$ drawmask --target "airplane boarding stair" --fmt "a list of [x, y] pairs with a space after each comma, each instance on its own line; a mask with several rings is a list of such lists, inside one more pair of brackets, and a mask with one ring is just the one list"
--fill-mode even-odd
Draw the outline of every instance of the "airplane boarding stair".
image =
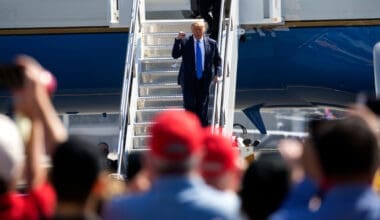
[[[185, 31], [189, 36], [191, 32], [191, 24], [196, 20], [192, 19], [146, 19], [145, 0], [134, 0], [130, 30], [121, 104], [120, 130], [118, 151], [119, 161], [123, 161], [125, 155], [131, 152], [147, 150], [148, 130], [154, 116], [164, 110], [176, 110], [183, 109], [183, 105], [181, 88], [177, 83], [177, 78], [182, 58], [176, 59], [171, 58], [171, 51], [175, 38], [179, 31]], [[210, 97], [210, 108], [209, 115], [212, 126], [218, 127], [217, 131], [232, 132], [236, 77], [237, 57], [237, 20], [233, 27], [230, 19], [226, 18], [223, 9], [221, 23], [219, 47], [223, 61], [223, 76], [217, 84]], [[118, 175], [122, 173], [123, 162], [119, 162]], [[237, 5], [235, 0], [230, 3]]]
[[169, 109], [174, 110], [183, 109], [181, 88], [177, 83], [177, 77], [179, 69], [181, 63], [181, 59], [173, 59], [171, 56], [171, 51], [174, 39], [180, 29], [190, 34], [190, 25], [195, 20], [147, 20], [141, 24], [143, 30], [142, 37], [142, 57], [137, 61], [141, 67], [140, 71], [136, 73], [137, 79], [138, 93], [136, 99], [136, 114], [135, 118], [132, 122], [134, 129], [133, 142], [129, 151], [138, 150], [142, 150], [146, 149], [148, 136], [147, 131], [152, 119], [158, 112]]

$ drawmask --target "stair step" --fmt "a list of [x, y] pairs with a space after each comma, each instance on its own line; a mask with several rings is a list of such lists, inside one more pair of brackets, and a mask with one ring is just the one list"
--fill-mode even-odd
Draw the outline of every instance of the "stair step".
[[144, 152], [149, 151], [149, 148], [146, 146], [140, 146], [135, 149], [130, 150], [133, 152]]
[[153, 83], [143, 84], [144, 83], [140, 84], [140, 89], [141, 87], [152, 88], [179, 88], [180, 86], [175, 83], [157, 83], [151, 84]]
[[172, 49], [172, 45], [156, 45], [154, 46], [145, 46], [144, 49], [144, 57], [147, 58], [172, 58], [171, 55]]
[[148, 140], [150, 137], [150, 135], [142, 135], [140, 136], [134, 136], [133, 139], [133, 149], [136, 150], [148, 149]]
[[139, 123], [144, 123], [151, 122], [157, 114], [163, 111], [174, 111], [185, 110], [182, 108], [170, 108], [168, 109], [145, 109], [137, 110], [136, 113], [136, 122]]
[[165, 58], [142, 58], [144, 59], [140, 59], [141, 64], [142, 72], [155, 71], [179, 71], [179, 70], [181, 63], [181, 59]]
[[164, 96], [144, 97], [139, 97], [137, 101], [137, 109], [141, 109], [148, 108], [152, 109], [153, 108], [159, 109], [166, 108], [182, 108], [183, 104], [183, 100], [182, 95], [180, 96]]
[[178, 71], [152, 71], [148, 72], [142, 72], [141, 75], [140, 82], [144, 84], [146, 84], [153, 83], [151, 84], [160, 83], [177, 83], [178, 73]]
[[148, 135], [149, 129], [149, 127], [154, 123], [150, 122], [136, 122], [134, 125], [134, 134], [135, 136]]
[[143, 33], [172, 32], [177, 32], [181, 31], [190, 32], [191, 28], [191, 24], [196, 21], [198, 21], [201, 19], [186, 19], [182, 20], [147, 20], [142, 24], [143, 28]]
[[140, 97], [149, 96], [172, 96], [170, 95], [180, 96], [182, 93], [181, 87], [175, 83], [172, 83], [168, 84], [141, 84], [139, 88], [139, 93]]
[[[164, 110], [172, 110], [170, 109], [143, 109], [141, 110], [137, 110], [136, 115], [136, 121], [134, 124], [134, 135], [137, 136], [144, 136], [149, 135], [149, 127], [153, 124], [152, 120], [155, 115], [160, 112]], [[209, 117], [211, 118], [212, 112], [212, 107], [210, 106], [208, 110]], [[182, 108], [171, 108], [174, 110], [185, 110]]]
[[[144, 33], [142, 37], [143, 37], [143, 41], [145, 46], [160, 45], [171, 45], [171, 47], [174, 43], [174, 40], [177, 36], [179, 31], [178, 30], [175, 32], [170, 32], [152, 33]], [[186, 35], [191, 35], [191, 32], [186, 32]]]

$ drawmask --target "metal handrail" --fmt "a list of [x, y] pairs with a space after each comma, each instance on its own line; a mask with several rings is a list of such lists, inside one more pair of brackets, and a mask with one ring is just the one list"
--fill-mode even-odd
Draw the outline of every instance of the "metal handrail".
[[[229, 31], [231, 27], [232, 23], [232, 22], [231, 18], [230, 18], [227, 25], [226, 32], [225, 51], [223, 59], [226, 60], [227, 60], [228, 52], [228, 45], [230, 37], [229, 35], [230, 35]], [[225, 80], [227, 76], [226, 73], [227, 66], [227, 62], [224, 62], [223, 65], [222, 82], [226, 83], [226, 80]], [[221, 99], [219, 115], [219, 120], [222, 121], [223, 117], [223, 113], [224, 99], [222, 98]], [[221, 90], [221, 97], [225, 97], [224, 96], [225, 91], [224, 87]], [[225, 122], [223, 123], [220, 122], [220, 126], [223, 126]], [[227, 73], [229, 74], [228, 70]], [[231, 0], [232, 3], [233, 0]]]
[[220, 14], [218, 28], [219, 26], [218, 35], [218, 48], [222, 49], [221, 48], [222, 43], [221, 39], [221, 36], [223, 29], [222, 25], [225, 18], [224, 19], [225, 15], [225, 0], [221, 0]]
[[[215, 128], [220, 121], [217, 117], [219, 114], [216, 112], [220, 111], [220, 107], [222, 107], [218, 105], [218, 99], [220, 92], [220, 83], [218, 80], [215, 84], [214, 97], [213, 107], [212, 120], [211, 124], [212, 126], [212, 132], [215, 133]], [[222, 41], [223, 26], [223, 22], [225, 15], [224, 10], [225, 12], [225, 0], [221, 0], [220, 14], [219, 21], [218, 40], [217, 38], [218, 46], [219, 50], [222, 51]], [[222, 66], [224, 66], [225, 59], [222, 59]], [[222, 68], [222, 77], [224, 74], [224, 68]]]
[[224, 83], [224, 89], [223, 97], [227, 97], [222, 100], [223, 109], [221, 113], [221, 118], [223, 115], [224, 122], [222, 130], [224, 134], [232, 135], [232, 131], [234, 118], [234, 114], [236, 94], [235, 95], [236, 87], [236, 82], [237, 74], [239, 37], [238, 38], [239, 15], [239, 0], [231, 0], [229, 8], [229, 17], [227, 25], [227, 29], [226, 42], [227, 47], [226, 51], [228, 58], [227, 66], [225, 66], [225, 70], [227, 71], [225, 77], [228, 82]]
[[[230, 123], [231, 117], [226, 118], [228, 114], [227, 107], [225, 105], [229, 103], [230, 99], [226, 95], [228, 88], [230, 88], [232, 82], [230, 77], [235, 77], [230, 75], [229, 67], [231, 58], [231, 51], [230, 45], [235, 38], [231, 34], [234, 29], [233, 25], [237, 23], [235, 15], [236, 15], [236, 4], [235, 0], [231, 0], [227, 5], [224, 0], [221, 9], [221, 16], [218, 41], [219, 47], [222, 53], [222, 78], [216, 85], [215, 89], [214, 104], [212, 120], [212, 129], [213, 133], [223, 133], [226, 131], [224, 129], [226, 125]], [[229, 6], [230, 14], [225, 14], [224, 11]], [[231, 63], [232, 66], [236, 64]], [[216, 129], [217, 127], [222, 129]]]
[[129, 33], [127, 54], [126, 61], [126, 66], [124, 72], [123, 86], [122, 93], [120, 112], [120, 126], [119, 130], [118, 151], [118, 160], [117, 175], [121, 177], [122, 162], [124, 154], [125, 148], [125, 141], [126, 129], [128, 120], [127, 113], [129, 105], [130, 92], [130, 88], [133, 76], [133, 64], [135, 55], [136, 39], [136, 23], [139, 22], [140, 24], [140, 16], [139, 18], [140, 10], [140, 6], [141, 0], [134, 0], [132, 10], [132, 15], [130, 25]]
[[[229, 77], [229, 71], [226, 75], [228, 53], [227, 51], [230, 38], [229, 33], [232, 24], [231, 17], [231, 8], [234, 0], [229, 1], [229, 5], [226, 5], [225, 0], [222, 0], [221, 5], [220, 18], [219, 23], [218, 44], [218, 48], [224, 52], [222, 59], [222, 79], [216, 83], [215, 87], [213, 112], [212, 119], [212, 128], [213, 133], [221, 131], [219, 129], [216, 131], [215, 127], [220, 126], [218, 127], [224, 126], [225, 122], [223, 120], [224, 109], [223, 108], [224, 102], [223, 98], [225, 93], [225, 89], [226, 77]], [[229, 7], [230, 11], [227, 25], [224, 23], [227, 18], [225, 11], [226, 7]], [[224, 44], [223, 43], [223, 39], [222, 34], [226, 29], [226, 34]]]

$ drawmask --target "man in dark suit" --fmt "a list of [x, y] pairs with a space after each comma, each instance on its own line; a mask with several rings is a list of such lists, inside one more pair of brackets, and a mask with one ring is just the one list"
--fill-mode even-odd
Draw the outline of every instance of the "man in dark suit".
[[209, 91], [210, 85], [213, 80], [216, 81], [221, 75], [221, 58], [218, 50], [216, 41], [203, 35], [205, 32], [205, 22], [201, 21], [193, 23], [191, 27], [192, 32], [192, 36], [187, 37], [183, 31], [179, 32], [175, 40], [172, 51], [172, 57], [176, 59], [182, 56], [182, 61], [178, 77], [178, 84], [182, 86], [184, 109], [195, 113], [200, 119], [203, 126], [208, 126], [209, 124], [207, 115], [208, 111]]

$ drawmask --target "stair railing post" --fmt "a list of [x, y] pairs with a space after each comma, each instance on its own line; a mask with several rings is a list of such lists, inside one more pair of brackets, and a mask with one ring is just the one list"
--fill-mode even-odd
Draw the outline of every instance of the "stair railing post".
[[[214, 97], [213, 110], [211, 124], [213, 133], [215, 133], [220, 129], [215, 129], [220, 126], [220, 121], [219, 114], [220, 116], [221, 107], [219, 104], [220, 97], [222, 88], [221, 83], [219, 80], [216, 83], [215, 81]], [[219, 26], [218, 33], [218, 40], [217, 38], [218, 46], [218, 50], [219, 48], [221, 54], [223, 54], [224, 47], [222, 47], [222, 41], [223, 25], [225, 17], [225, 0], [221, 0], [220, 14], [219, 19], [219, 23], [218, 28]], [[223, 58], [222, 60], [222, 67], [224, 66], [224, 64], [225, 60]], [[224, 75], [224, 69], [222, 68], [222, 76]], [[223, 83], [223, 78], [222, 81]]]
[[118, 159], [117, 176], [121, 179], [123, 175], [121, 173], [125, 150], [125, 143], [126, 129], [128, 121], [128, 115], [127, 111], [129, 106], [130, 86], [132, 81], [133, 73], [132, 69], [134, 60], [136, 39], [136, 31], [140, 31], [136, 29], [136, 22], [139, 22], [139, 6], [140, 0], [134, 0], [132, 10], [132, 15], [131, 22], [129, 28], [129, 34], [128, 45], [124, 75], [122, 94], [120, 112], [120, 125], [119, 129], [118, 150]]
[[373, 51], [373, 56], [374, 70], [375, 88], [375, 93], [377, 98], [380, 98], [380, 42], [379, 42], [375, 44]]

